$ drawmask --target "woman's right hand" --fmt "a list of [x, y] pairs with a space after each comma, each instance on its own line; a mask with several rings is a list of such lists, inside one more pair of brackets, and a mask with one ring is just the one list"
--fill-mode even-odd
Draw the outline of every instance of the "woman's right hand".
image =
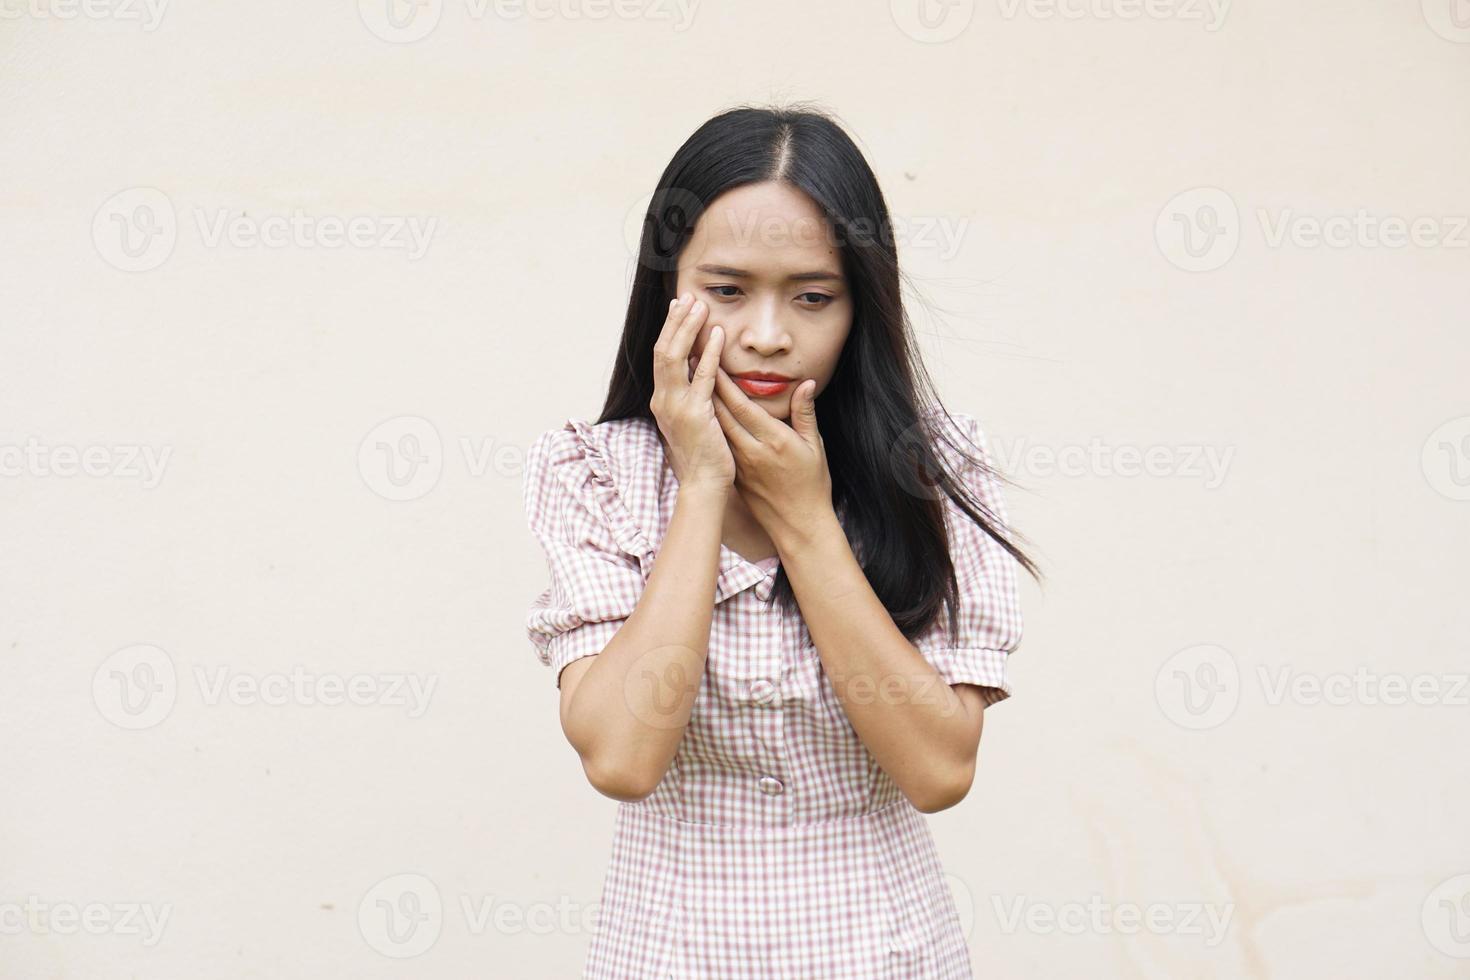
[[671, 453], [670, 462], [681, 486], [702, 485], [728, 490], [733, 484], [736, 472], [735, 461], [722, 427], [714, 411], [712, 399], [723, 342], [723, 330], [714, 326], [691, 376], [692, 349], [709, 307], [688, 295], [670, 305], [668, 316], [653, 350], [655, 391], [649, 405]]

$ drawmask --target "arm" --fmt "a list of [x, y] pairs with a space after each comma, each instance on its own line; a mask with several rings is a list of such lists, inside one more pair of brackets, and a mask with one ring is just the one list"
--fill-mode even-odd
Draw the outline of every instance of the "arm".
[[635, 609], [600, 654], [580, 658], [565, 666], [560, 679], [560, 714], [563, 731], [579, 755], [590, 782], [601, 794], [629, 802], [648, 796], [663, 778], [681, 741], [704, 672], [719, 559], [722, 524], [729, 488], [692, 482], [680, 485], [676, 506], [654, 568]]
[[866, 579], [834, 514], [829, 509], [805, 528], [783, 527], [773, 537], [809, 631], [850, 723], [872, 756], [919, 811], [936, 812], [961, 802], [973, 782], [985, 701], [978, 686], [962, 683], [950, 686], [900, 631]]

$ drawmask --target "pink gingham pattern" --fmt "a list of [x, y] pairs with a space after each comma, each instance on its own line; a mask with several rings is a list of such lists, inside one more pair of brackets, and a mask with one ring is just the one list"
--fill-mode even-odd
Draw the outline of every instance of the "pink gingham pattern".
[[[906, 978], [972, 978], [963, 929], [924, 817], [874, 762], [845, 716], [802, 619], [768, 603], [778, 560], [751, 562], [721, 544], [706, 669], [676, 758], [654, 793], [639, 802], [619, 804], [596, 930], [586, 958], [583, 980], [743, 980], [747, 978]], [[678, 483], [650, 419], [623, 419], [597, 424], [570, 419], [538, 437], [529, 452], [523, 491], [529, 525], [546, 552], [551, 583], [533, 602], [526, 619], [527, 636], [558, 682], [566, 663], [599, 652], [636, 607], [675, 507]], [[949, 644], [944, 615], [915, 644], [947, 682], [982, 685], [990, 704], [1011, 696], [1005, 662], [1022, 635], [1015, 560], [946, 500], [961, 599], [958, 643]], [[964, 477], [1003, 521], [1006, 514], [998, 485], [968, 468]], [[987, 448], [974, 417], [953, 413], [972, 443]]]

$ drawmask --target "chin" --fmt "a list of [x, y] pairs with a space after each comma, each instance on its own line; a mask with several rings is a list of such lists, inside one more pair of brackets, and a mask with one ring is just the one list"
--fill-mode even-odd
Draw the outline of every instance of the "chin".
[[790, 399], [787, 398], [778, 404], [762, 399], [751, 398], [751, 401], [769, 415], [775, 418], [787, 418], [790, 414]]

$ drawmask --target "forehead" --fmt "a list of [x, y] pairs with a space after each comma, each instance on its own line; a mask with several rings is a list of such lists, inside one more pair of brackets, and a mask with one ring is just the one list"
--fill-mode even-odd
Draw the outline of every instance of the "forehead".
[[805, 193], [783, 182], [763, 182], [729, 190], [711, 202], [702, 214], [681, 257], [680, 266], [686, 269], [699, 264], [715, 263], [748, 270], [757, 276], [781, 277], [790, 273], [823, 270], [841, 276], [841, 262], [834, 233], [820, 209]]

